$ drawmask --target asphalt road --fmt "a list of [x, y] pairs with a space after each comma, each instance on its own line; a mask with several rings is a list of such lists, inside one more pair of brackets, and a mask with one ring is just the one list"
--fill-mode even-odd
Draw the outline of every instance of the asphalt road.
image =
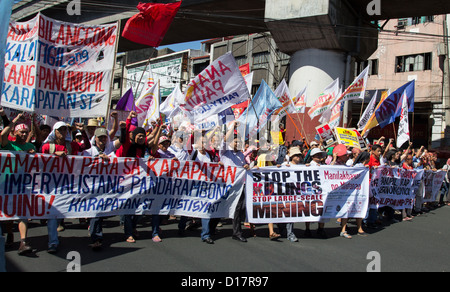
[[[36, 252], [27, 256], [19, 256], [17, 252], [18, 242], [10, 249], [6, 251], [6, 267], [8, 272], [65, 272], [69, 268], [78, 268], [82, 272], [246, 272], [341, 272], [345, 271], [364, 272], [372, 268], [387, 272], [411, 271], [420, 272], [431, 272], [450, 271], [450, 255], [449, 251], [450, 233], [450, 207], [444, 206], [419, 216], [411, 221], [385, 225], [380, 230], [366, 230], [370, 233], [367, 237], [356, 236], [356, 225], [350, 224], [349, 233], [355, 236], [351, 239], [339, 238], [339, 226], [332, 221], [325, 225], [328, 239], [304, 238], [304, 223], [295, 223], [295, 231], [299, 239], [299, 243], [293, 243], [284, 238], [277, 241], [269, 241], [267, 225], [261, 225], [256, 228], [256, 237], [249, 238], [247, 244], [231, 239], [231, 224], [224, 224], [214, 238], [215, 244], [209, 245], [200, 241], [200, 229], [187, 232], [185, 238], [178, 237], [176, 223], [162, 225], [162, 243], [154, 243], [151, 239], [151, 226], [147, 216], [138, 227], [140, 237], [135, 244], [125, 242], [123, 232], [120, 226], [118, 217], [107, 218], [104, 224], [104, 248], [100, 251], [94, 251], [87, 245], [90, 243], [86, 226], [80, 225], [77, 220], [67, 220], [66, 230], [60, 233], [61, 245], [57, 254], [48, 254], [46, 250], [47, 240], [47, 228], [36, 221], [30, 222], [29, 239]], [[80, 266], [74, 266], [73, 258], [67, 259], [68, 254], [74, 251], [80, 255]], [[15, 230], [15, 239], [19, 238], [17, 230]], [[245, 230], [245, 235], [250, 236], [249, 230]], [[318, 224], [313, 224], [311, 228], [316, 229]]]

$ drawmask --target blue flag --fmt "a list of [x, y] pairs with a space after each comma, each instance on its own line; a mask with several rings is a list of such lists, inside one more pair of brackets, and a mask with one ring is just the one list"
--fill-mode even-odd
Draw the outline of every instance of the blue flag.
[[242, 135], [245, 128], [242, 126], [246, 125], [246, 139], [249, 137], [254, 137], [265, 125], [274, 111], [277, 109], [282, 107], [281, 103], [267, 84], [263, 79], [259, 88], [252, 101], [247, 108], [243, 113], [237, 120], [240, 124], [239, 131], [241, 135]]
[[375, 115], [379, 125], [382, 128], [394, 122], [396, 118], [401, 115], [402, 101], [402, 97], [405, 92], [408, 102], [408, 112], [414, 112], [415, 81], [414, 80], [407, 83], [392, 93], [381, 103], [380, 107], [376, 110]]

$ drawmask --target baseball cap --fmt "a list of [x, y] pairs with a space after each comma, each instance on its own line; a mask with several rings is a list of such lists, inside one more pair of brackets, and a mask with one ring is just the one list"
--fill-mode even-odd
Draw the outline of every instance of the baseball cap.
[[343, 144], [338, 144], [333, 150], [333, 154], [335, 154], [335, 152], [338, 156], [342, 156], [347, 155], [347, 149], [345, 145]]
[[56, 125], [53, 126], [53, 130], [57, 130], [63, 127], [68, 127], [66, 128], [70, 127], [64, 122], [61, 121], [54, 124]]
[[318, 148], [315, 148], [311, 150], [310, 155], [311, 157], [317, 154], [321, 153], [323, 155], [327, 153]]
[[159, 143], [157, 144], [161, 144], [166, 141], [172, 142], [171, 141], [167, 136], [161, 136], [159, 140]]
[[94, 135], [97, 137], [106, 136], [108, 136], [108, 133], [106, 129], [104, 128], [97, 128], [95, 131]]

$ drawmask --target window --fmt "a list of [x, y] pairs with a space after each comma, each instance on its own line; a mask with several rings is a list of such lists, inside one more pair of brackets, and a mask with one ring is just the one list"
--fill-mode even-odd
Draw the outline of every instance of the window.
[[370, 75], [378, 75], [378, 59], [372, 59], [374, 60], [369, 60], [370, 68], [369, 76]]
[[247, 63], [248, 63], [247, 58], [246, 56], [237, 56], [239, 57], [235, 57], [236, 62], [238, 66], [241, 66]]
[[369, 60], [360, 62], [356, 62], [355, 72], [355, 77], [356, 77], [366, 68], [370, 65], [369, 71], [369, 75], [378, 75], [378, 59], [373, 59]]
[[397, 73], [408, 72], [418, 71], [431, 70], [432, 68], [432, 53], [425, 53], [421, 54], [411, 55], [405, 56], [401, 56], [396, 58], [396, 71]]
[[400, 29], [402, 29], [406, 27], [407, 26], [422, 24], [428, 23], [430, 22], [434, 22], [434, 16], [423, 16], [419, 17], [403, 18], [398, 19], [398, 24], [397, 28]]
[[262, 53], [257, 53], [253, 54], [253, 69], [262, 68], [264, 68], [268, 66], [270, 53], [268, 52], [260, 52]]

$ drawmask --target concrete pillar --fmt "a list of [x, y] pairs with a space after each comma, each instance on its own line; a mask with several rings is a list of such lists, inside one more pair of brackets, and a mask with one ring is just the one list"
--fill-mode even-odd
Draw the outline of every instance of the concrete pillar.
[[[307, 86], [307, 107], [311, 107], [317, 98], [329, 84], [337, 78], [339, 78], [341, 86], [343, 90], [352, 82], [351, 77], [352, 59], [348, 53], [336, 51], [316, 49], [306, 49], [294, 53], [291, 57], [289, 84], [290, 92], [294, 95]], [[348, 121], [348, 109], [347, 105], [344, 109], [343, 120], [345, 125]]]

